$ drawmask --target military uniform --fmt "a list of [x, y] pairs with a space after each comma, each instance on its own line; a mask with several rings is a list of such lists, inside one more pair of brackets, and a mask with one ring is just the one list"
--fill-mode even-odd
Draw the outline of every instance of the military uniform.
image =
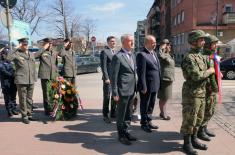
[[77, 74], [77, 70], [76, 59], [75, 51], [71, 50], [67, 50], [63, 49], [59, 54], [59, 56], [63, 57], [62, 58], [63, 68], [63, 77], [67, 80], [69, 81], [75, 85], [75, 79]]
[[199, 44], [202, 46], [204, 45], [201, 43], [205, 41], [201, 39], [200, 42], [199, 41], [200, 38], [205, 38], [205, 33], [201, 30], [190, 31], [188, 38], [188, 42], [192, 45], [192, 47], [183, 60], [181, 66], [185, 80], [187, 80], [183, 83], [182, 94], [182, 115], [183, 119], [182, 122], [181, 131], [184, 135], [184, 143], [183, 148], [187, 153], [196, 155], [197, 153], [193, 148], [193, 147], [197, 149], [203, 150], [207, 150], [207, 146], [199, 142], [197, 138], [198, 128], [200, 127], [204, 117], [205, 105], [206, 85], [208, 78], [212, 73], [207, 64], [207, 58], [201, 54], [202, 47], [199, 47]]
[[[17, 115], [18, 114], [16, 100], [16, 96], [17, 90], [16, 86], [14, 82], [14, 68], [12, 63], [8, 61], [4, 60], [4, 58], [2, 58], [2, 62], [1, 60], [0, 63], [1, 86], [4, 97], [5, 106], [9, 117], [13, 115]], [[1, 52], [2, 56], [3, 57], [3, 54]], [[4, 55], [6, 54], [8, 53], [4, 53]]]
[[58, 76], [57, 61], [57, 52], [55, 52], [51, 50], [43, 50], [36, 53], [35, 54], [35, 58], [39, 58], [40, 62], [38, 74], [38, 76], [41, 80], [41, 84], [43, 95], [43, 103], [46, 116], [47, 115], [49, 115], [49, 113], [51, 110], [48, 104], [49, 100], [49, 96], [47, 86], [48, 81], [54, 79]]
[[35, 84], [37, 78], [36, 77], [35, 58], [33, 53], [24, 52], [20, 49], [16, 49], [16, 51], [7, 55], [7, 60], [12, 61], [14, 61], [16, 69], [15, 74], [15, 83], [17, 87], [19, 99], [20, 110], [23, 120], [24, 123], [28, 124], [30, 119], [31, 121], [32, 119], [32, 103], [33, 101], [32, 96], [33, 98], [34, 82]]
[[[204, 118], [202, 122], [201, 126], [199, 129], [198, 137], [203, 140], [208, 141], [210, 141], [210, 137], [214, 137], [215, 135], [215, 134], [208, 130], [207, 127], [209, 121], [212, 117], [214, 115], [217, 103], [218, 89], [218, 84], [216, 80], [216, 75], [214, 74], [212, 74], [207, 81], [206, 86], [206, 100], [205, 109]], [[218, 38], [212, 35], [210, 35], [205, 38], [205, 47], [203, 53], [205, 56], [209, 56], [215, 53], [215, 50], [212, 50], [210, 49], [211, 43], [220, 41], [218, 39]], [[209, 65], [214, 68], [214, 64], [213, 60], [208, 60], [207, 63]]]

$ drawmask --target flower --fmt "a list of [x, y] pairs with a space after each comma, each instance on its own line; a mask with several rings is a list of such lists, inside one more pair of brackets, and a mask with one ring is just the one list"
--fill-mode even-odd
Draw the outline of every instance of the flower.
[[59, 97], [58, 93], [57, 95], [56, 93], [54, 96], [55, 99], [58, 99]]
[[71, 90], [67, 90], [67, 94], [71, 94]]
[[66, 87], [63, 83], [61, 86], [62, 89], [65, 89]]

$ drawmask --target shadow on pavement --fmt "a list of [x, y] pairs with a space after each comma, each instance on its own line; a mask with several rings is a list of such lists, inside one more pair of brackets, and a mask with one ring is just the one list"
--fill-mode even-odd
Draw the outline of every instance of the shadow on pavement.
[[60, 143], [73, 143], [71, 144], [80, 143], [85, 148], [94, 150], [99, 153], [108, 154], [124, 154], [129, 152], [132, 153], [143, 153], [147, 154], [154, 153], [167, 153], [175, 151], [181, 151], [181, 146], [178, 142], [181, 138], [180, 134], [176, 132], [166, 132], [154, 130], [152, 133], [146, 133], [142, 131], [138, 125], [133, 125], [130, 129], [130, 133], [134, 136], [138, 138], [138, 141], [134, 142], [131, 146], [126, 146], [118, 142], [118, 138], [116, 130], [116, 123], [109, 124], [105, 124], [102, 119], [102, 115], [100, 115], [100, 110], [93, 109], [83, 110], [83, 113], [78, 115], [77, 119], [81, 120], [82, 123], [75, 125], [69, 125], [64, 127], [68, 129], [73, 131], [69, 132], [58, 132], [50, 134], [39, 134], [35, 136], [42, 141], [46, 141]]

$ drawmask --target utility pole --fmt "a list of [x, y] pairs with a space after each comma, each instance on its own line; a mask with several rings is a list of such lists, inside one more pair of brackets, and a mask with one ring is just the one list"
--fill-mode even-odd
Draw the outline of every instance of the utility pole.
[[9, 0], [6, 0], [6, 10], [7, 24], [8, 33], [9, 43], [10, 50], [12, 50], [11, 41], [11, 33], [10, 20], [10, 13], [9, 9], [10, 11], [9, 6]]
[[219, 0], [217, 0], [216, 5], [216, 37], [218, 37], [218, 22], [219, 8]]

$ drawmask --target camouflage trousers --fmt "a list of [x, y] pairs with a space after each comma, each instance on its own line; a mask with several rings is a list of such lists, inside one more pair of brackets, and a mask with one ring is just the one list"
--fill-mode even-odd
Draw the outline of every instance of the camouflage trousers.
[[204, 117], [203, 121], [201, 126], [206, 126], [212, 117], [214, 115], [217, 103], [217, 95], [219, 94], [210, 94], [212, 95], [207, 95], [206, 98], [205, 110]]
[[202, 122], [204, 118], [205, 104], [205, 97], [199, 97], [185, 96], [185, 94], [182, 98], [182, 115], [183, 119], [182, 122], [181, 131], [180, 132], [184, 134], [193, 134], [195, 131], [196, 133], [199, 127], [200, 127]]

